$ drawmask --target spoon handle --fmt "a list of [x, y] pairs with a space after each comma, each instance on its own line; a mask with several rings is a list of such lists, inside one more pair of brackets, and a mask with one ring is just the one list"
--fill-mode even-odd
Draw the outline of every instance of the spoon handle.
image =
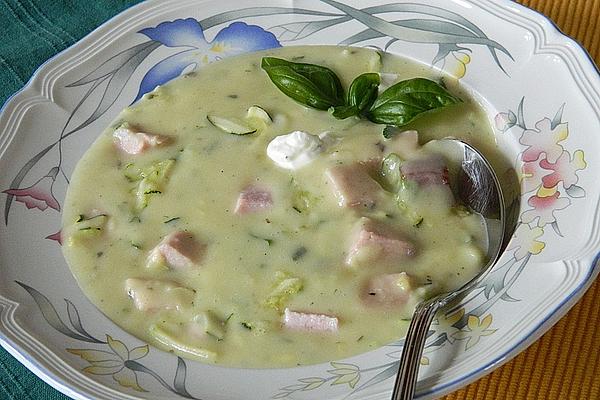
[[436, 312], [440, 306], [440, 301], [426, 301], [417, 306], [413, 316], [405, 339], [401, 357], [399, 370], [396, 379], [391, 400], [412, 400], [415, 392], [419, 367], [428, 331]]

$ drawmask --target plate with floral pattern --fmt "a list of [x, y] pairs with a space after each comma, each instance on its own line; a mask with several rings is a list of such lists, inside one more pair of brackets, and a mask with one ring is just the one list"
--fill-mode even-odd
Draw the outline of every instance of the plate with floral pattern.
[[157, 85], [221, 59], [247, 52], [291, 45], [328, 44], [377, 47], [453, 74], [485, 106], [500, 150], [510, 159], [521, 184], [519, 224], [507, 249], [489, 277], [459, 303], [439, 314], [431, 327], [421, 365], [417, 398], [435, 398], [467, 384], [516, 355], [540, 336], [576, 302], [597, 275], [600, 246], [600, 186], [596, 183], [600, 164], [600, 76], [582, 47], [560, 33], [546, 18], [511, 1], [459, 0], [433, 4], [427, 1], [393, 2], [386, 0], [314, 0], [249, 2], [232, 0], [146, 1], [116, 16], [76, 44], [43, 64], [27, 85], [3, 106], [0, 121], [0, 343], [36, 374], [66, 394], [77, 399], [388, 399], [404, 341], [400, 340], [356, 357], [298, 368], [257, 370], [216, 367], [187, 360], [151, 347], [117, 327], [85, 298], [72, 276], [60, 252], [60, 213], [70, 174], [81, 155], [117, 113]]

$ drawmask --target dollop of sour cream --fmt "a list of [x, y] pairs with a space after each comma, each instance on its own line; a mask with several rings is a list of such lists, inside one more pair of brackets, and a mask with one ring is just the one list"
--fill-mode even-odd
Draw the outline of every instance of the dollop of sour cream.
[[293, 170], [298, 169], [310, 163], [322, 153], [330, 142], [327, 137], [327, 132], [317, 135], [310, 134], [302, 131], [295, 131], [288, 134], [275, 137], [267, 146], [267, 155], [272, 160], [280, 167]]

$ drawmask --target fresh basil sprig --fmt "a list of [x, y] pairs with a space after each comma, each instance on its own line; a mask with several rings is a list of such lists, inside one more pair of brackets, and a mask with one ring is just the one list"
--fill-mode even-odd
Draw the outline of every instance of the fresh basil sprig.
[[[297, 63], [273, 57], [263, 57], [261, 66], [266, 72], [273, 83], [285, 94], [303, 105], [322, 110], [329, 110], [335, 118], [344, 119], [353, 116], [365, 117], [375, 123], [398, 127], [404, 126], [422, 114], [461, 102], [461, 99], [452, 95], [441, 85], [429, 79], [417, 78], [401, 81], [388, 88], [378, 97], [380, 78], [378, 73], [364, 73], [354, 79], [349, 88], [348, 95], [344, 97], [344, 91], [337, 75], [329, 68], [313, 64]], [[394, 133], [391, 128], [383, 132], [386, 138], [391, 137]]]
[[296, 63], [281, 59], [272, 57], [263, 57], [261, 65], [262, 69], [266, 72], [273, 83], [285, 94], [301, 104], [314, 108], [322, 110], [327, 110], [331, 107], [339, 106], [344, 104], [344, 92], [340, 81], [337, 75], [331, 69], [321, 66], [312, 64], [300, 63]]
[[373, 104], [367, 114], [367, 118], [371, 121], [380, 124], [384, 124], [398, 126], [406, 125], [418, 116], [426, 112], [441, 108], [460, 102], [460, 99], [450, 94], [444, 87], [433, 81], [423, 78], [415, 78], [396, 83], [384, 91]]
[[380, 76], [376, 73], [363, 73], [353, 80], [349, 88], [345, 105], [336, 107], [331, 112], [334, 117], [340, 119], [344, 119], [353, 116], [359, 116], [364, 114], [376, 100], [378, 93], [378, 89], [380, 82]]

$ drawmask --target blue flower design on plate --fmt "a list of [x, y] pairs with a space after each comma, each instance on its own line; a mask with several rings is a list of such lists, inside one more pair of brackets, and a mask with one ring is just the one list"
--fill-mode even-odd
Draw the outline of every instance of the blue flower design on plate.
[[256, 25], [249, 25], [243, 22], [234, 22], [219, 31], [212, 41], [207, 41], [204, 35], [203, 29], [199, 22], [192, 18], [163, 22], [155, 27], [142, 29], [139, 33], [143, 34], [152, 40], [168, 47], [181, 49], [181, 51], [164, 59], [149, 70], [142, 80], [135, 102], [146, 93], [152, 91], [156, 86], [161, 85], [178, 76], [185, 70], [191, 67], [196, 68], [229, 56], [255, 51], [263, 50], [282, 46], [273, 34]]

